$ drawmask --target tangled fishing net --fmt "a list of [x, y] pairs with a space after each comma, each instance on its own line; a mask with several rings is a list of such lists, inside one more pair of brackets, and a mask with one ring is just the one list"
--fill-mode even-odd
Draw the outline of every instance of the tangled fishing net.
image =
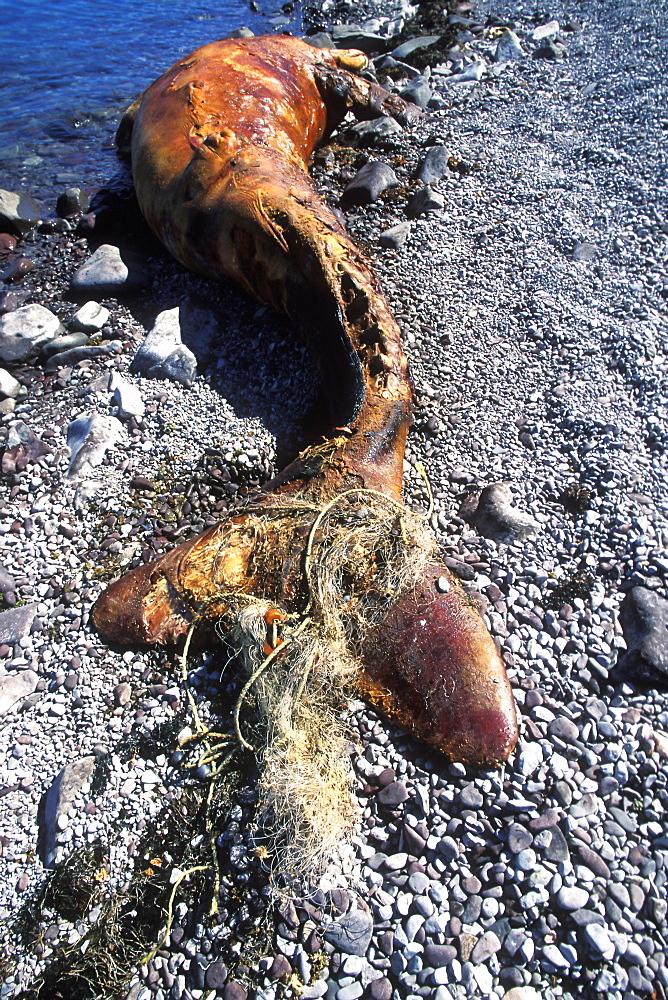
[[[202, 617], [213, 618], [220, 637], [240, 655], [247, 677], [232, 716], [237, 743], [254, 752], [262, 768], [258, 821], [255, 833], [256, 851], [279, 881], [295, 884], [319, 875], [336, 856], [354, 829], [348, 737], [342, 715], [361, 667], [360, 654], [381, 624], [391, 603], [417, 583], [434, 553], [435, 544], [422, 519], [396, 501], [372, 490], [349, 490], [318, 506], [298, 498], [279, 498], [247, 512], [257, 559], [273, 558], [288, 564], [299, 539], [299, 581], [297, 611], [278, 606], [271, 600], [241, 593], [220, 594], [210, 601]], [[206, 758], [217, 774], [235, 750], [222, 735]], [[264, 723], [249, 741], [243, 731], [242, 708], [251, 702]]]

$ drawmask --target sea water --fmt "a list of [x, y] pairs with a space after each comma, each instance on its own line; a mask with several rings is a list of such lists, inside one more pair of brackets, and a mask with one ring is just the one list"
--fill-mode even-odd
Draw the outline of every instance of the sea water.
[[66, 0], [0, 0], [0, 50], [3, 56], [0, 77], [0, 188], [29, 191], [46, 205], [64, 186], [100, 186], [115, 169], [113, 135], [122, 111], [149, 84], [182, 55], [245, 24], [256, 34], [286, 30], [293, 34], [302, 34], [299, 6], [287, 14], [277, 5], [262, 3], [262, 13], [252, 10], [248, 0]]

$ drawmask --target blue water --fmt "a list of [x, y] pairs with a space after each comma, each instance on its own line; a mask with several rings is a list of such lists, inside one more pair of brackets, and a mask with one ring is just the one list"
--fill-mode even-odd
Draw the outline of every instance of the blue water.
[[256, 33], [284, 30], [301, 35], [301, 13], [285, 14], [276, 6], [262, 4], [263, 14], [253, 13], [247, 0], [55, 0], [0, 0], [0, 49], [3, 58], [0, 79], [0, 188], [29, 190], [46, 203], [64, 186], [74, 183], [92, 186], [102, 184], [114, 170], [113, 135], [119, 114], [150, 82], [182, 55], [244, 24]]

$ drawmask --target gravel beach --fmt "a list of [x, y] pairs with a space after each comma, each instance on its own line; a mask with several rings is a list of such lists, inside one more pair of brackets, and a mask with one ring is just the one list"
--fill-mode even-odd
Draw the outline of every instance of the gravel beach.
[[[125, 997], [129, 1000], [324, 998], [328, 1000], [665, 998], [668, 991], [668, 464], [668, 85], [668, 15], [645, 0], [463, 4], [450, 17], [447, 49], [398, 35], [410, 11], [389, 2], [325, 3], [315, 26], [369, 49], [378, 79], [425, 107], [423, 120], [406, 131], [345, 127], [315, 159], [313, 173], [324, 196], [335, 205], [360, 168], [381, 160], [356, 184], [377, 184], [379, 190], [343, 198], [349, 230], [370, 255], [404, 334], [418, 400], [406, 461], [406, 502], [425, 511], [429, 496], [416, 466], [425, 465], [433, 495], [431, 523], [449, 565], [479, 605], [509, 670], [521, 721], [521, 741], [505, 768], [482, 772], [447, 763], [355, 701], [348, 720], [358, 822], [352, 842], [312, 893], [294, 898], [274, 892], [251, 838], [258, 775], [248, 768], [214, 831], [201, 820], [209, 773], [178, 746], [194, 723], [191, 704], [208, 727], [223, 726], [238, 683], [225, 673], [226, 653], [195, 651], [185, 670], [176, 654], [108, 649], [89, 626], [89, 609], [107, 581], [194, 535], [250, 495], [311, 440], [320, 392], [308, 356], [286, 323], [235, 289], [188, 274], [148, 235], [133, 205], [127, 172], [104, 178], [92, 204], [77, 188], [56, 206], [0, 203], [0, 446], [2, 453], [0, 544], [0, 930], [3, 999]], [[219, 849], [219, 885], [212, 886], [210, 839]], [[102, 927], [108, 899], [117, 899], [117, 923]]]

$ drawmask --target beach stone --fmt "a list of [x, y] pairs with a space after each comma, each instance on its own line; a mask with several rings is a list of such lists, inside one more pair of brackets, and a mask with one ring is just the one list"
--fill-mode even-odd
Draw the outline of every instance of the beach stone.
[[463, 787], [459, 795], [460, 803], [467, 808], [476, 809], [480, 808], [483, 804], [484, 800], [483, 796], [479, 789], [472, 783], [471, 783]]
[[197, 372], [197, 360], [191, 350], [182, 343], [179, 306], [162, 312], [157, 316], [153, 326], [138, 349], [130, 366], [130, 371], [150, 378], [169, 379], [189, 387]]
[[391, 1000], [393, 990], [391, 982], [387, 978], [383, 977], [370, 982], [369, 993], [372, 1000]]
[[494, 58], [497, 63], [510, 61], [523, 58], [525, 54], [518, 37], [511, 29], [506, 28], [499, 37], [496, 48]]
[[78, 268], [71, 280], [72, 291], [78, 294], [83, 293], [104, 298], [136, 290], [144, 286], [148, 279], [144, 266], [139, 255], [124, 251], [122, 255], [118, 247], [108, 244], [102, 244], [85, 263]]
[[56, 837], [59, 830], [59, 821], [66, 816], [75, 797], [92, 776], [97, 758], [93, 756], [87, 756], [66, 764], [59, 773], [47, 791], [44, 801], [44, 807], [40, 827], [39, 853], [46, 868], [54, 867], [57, 850]]
[[385, 248], [398, 250], [406, 243], [411, 231], [411, 221], [405, 221], [387, 229], [379, 237], [379, 244]]
[[531, 42], [539, 42], [545, 39], [554, 37], [559, 32], [560, 26], [558, 21], [553, 19], [543, 24], [538, 26], [529, 33], [528, 37]]
[[56, 207], [56, 212], [63, 219], [81, 212], [87, 212], [90, 202], [88, 194], [78, 187], [69, 187], [58, 196]]
[[[15, 581], [12, 575], [1, 562], [0, 565], [0, 593], [5, 594], [15, 591]], [[0, 642], [0, 646], [4, 643]]]
[[577, 261], [588, 261], [594, 259], [598, 256], [598, 248], [595, 244], [588, 242], [582, 242], [575, 246], [572, 253], [573, 259]]
[[543, 753], [541, 745], [537, 743], [527, 743], [521, 750], [518, 760], [518, 769], [520, 774], [527, 777], [534, 773], [543, 761]]
[[226, 983], [223, 990], [223, 1000], [247, 1000], [248, 994], [248, 990], [243, 985], [243, 984], [235, 980]]
[[589, 923], [584, 926], [584, 935], [592, 951], [596, 954], [607, 960], [614, 958], [615, 952], [615, 947], [605, 926], [597, 923]]
[[443, 196], [428, 185], [418, 190], [411, 198], [406, 210], [410, 218], [416, 218], [427, 213], [443, 209], [445, 202]]
[[43, 456], [52, 452], [51, 446], [38, 438], [29, 426], [22, 420], [17, 420], [10, 423], [5, 448], [0, 465], [0, 470], [5, 474], [14, 472], [34, 463]]
[[562, 832], [558, 826], [556, 826], [545, 832], [551, 835], [550, 843], [544, 848], [544, 856], [546, 860], [557, 862], [565, 862], [570, 860], [570, 853], [567, 842]]
[[337, 949], [348, 954], [364, 956], [368, 949], [373, 929], [373, 921], [369, 910], [355, 907], [325, 927], [324, 932], [324, 938]]
[[114, 687], [113, 693], [115, 705], [118, 707], [123, 707], [129, 703], [132, 693], [132, 689], [130, 684], [126, 682], [122, 682]]
[[222, 961], [215, 961], [210, 964], [206, 970], [204, 982], [206, 989], [218, 990], [223, 988], [227, 979], [227, 968]]
[[426, 892], [431, 883], [431, 879], [423, 872], [414, 872], [409, 876], [408, 883], [411, 892], [415, 895], [420, 895]]
[[89, 335], [99, 332], [109, 319], [110, 315], [110, 311], [94, 300], [89, 300], [78, 309], [68, 322], [69, 329], [77, 331], [81, 331]]
[[28, 304], [0, 317], [0, 362], [20, 362], [30, 359], [38, 354], [43, 345], [54, 339], [64, 329], [58, 317], [47, 308], [37, 304]]
[[460, 516], [486, 537], [505, 543], [537, 537], [539, 528], [530, 516], [512, 505], [513, 497], [508, 483], [502, 482], [487, 486], [478, 493], [470, 494], [460, 508]]
[[287, 979], [292, 973], [292, 966], [286, 957], [278, 953], [273, 959], [271, 966], [268, 972], [269, 979], [273, 982], [283, 979]]
[[50, 355], [44, 366], [45, 372], [52, 372], [65, 367], [73, 367], [81, 361], [94, 359], [113, 353], [119, 353], [122, 349], [122, 343], [118, 341], [108, 341], [97, 345], [83, 345]]
[[486, 931], [478, 940], [470, 955], [470, 960], [476, 965], [486, 961], [501, 949], [501, 943], [498, 937], [494, 931]]
[[10, 374], [7, 370], [0, 368], [0, 398], [7, 398], [16, 399], [21, 390], [21, 383]]
[[125, 421], [131, 417], [142, 418], [145, 413], [145, 404], [140, 390], [137, 386], [123, 378], [119, 373], [114, 372], [111, 377], [109, 389], [113, 394], [113, 400], [118, 409], [118, 418]]
[[377, 200], [380, 195], [388, 188], [399, 185], [399, 181], [393, 169], [387, 164], [381, 161], [372, 160], [365, 164], [356, 174], [345, 189], [341, 197], [341, 203], [344, 207], [357, 206], [365, 206]]
[[576, 724], [569, 719], [563, 716], [559, 716], [548, 723], [548, 735], [557, 737], [557, 738], [570, 743], [579, 740], [580, 736], [579, 730]]
[[440, 968], [449, 965], [457, 956], [457, 950], [454, 946], [450, 945], [426, 944], [424, 951], [424, 963], [426, 967], [433, 968]]
[[358, 24], [341, 24], [333, 26], [330, 33], [336, 48], [355, 48], [367, 54], [386, 51], [388, 43], [387, 38], [366, 30]]
[[5, 289], [0, 291], [0, 315], [14, 311], [23, 305], [29, 294], [28, 290], [16, 289]]
[[86, 475], [92, 467], [99, 466], [104, 459], [107, 449], [114, 446], [122, 436], [123, 430], [122, 425], [117, 418], [105, 416], [97, 413], [92, 413], [80, 417], [69, 423], [67, 433], [67, 443], [71, 456], [67, 476], [72, 478]]
[[42, 357], [49, 359], [53, 354], [62, 354], [74, 348], [85, 346], [89, 343], [88, 335], [82, 331], [73, 331], [58, 336], [48, 343], [43, 346], [41, 350]]
[[617, 668], [621, 674], [649, 681], [665, 678], [668, 673], [668, 600], [646, 587], [636, 586], [627, 593], [620, 607], [619, 618], [628, 650], [618, 659]]
[[542, 994], [540, 993], [534, 988], [530, 986], [518, 986], [512, 988], [505, 993], [502, 1000], [542, 1000]]
[[394, 135], [402, 134], [403, 130], [401, 126], [394, 118], [384, 117], [368, 121], [363, 121], [344, 129], [343, 134], [346, 143], [356, 148], [368, 147], [381, 144], [383, 140], [387, 139]]
[[[0, 716], [5, 715], [18, 702], [31, 695], [35, 691], [39, 679], [37, 674], [29, 669], [0, 676]], [[22, 607], [14, 610], [23, 610]], [[3, 612], [7, 614], [12, 612]]]
[[568, 911], [572, 911], [584, 908], [589, 900], [589, 894], [585, 890], [578, 887], [564, 887], [557, 892], [556, 897], [557, 904], [563, 909]]
[[13, 233], [21, 235], [27, 232], [36, 225], [40, 217], [40, 209], [38, 204], [31, 196], [18, 192], [12, 192], [0, 188], [0, 231]]
[[0, 644], [12, 646], [18, 643], [20, 639], [29, 634], [37, 613], [38, 603], [31, 603], [0, 612]]
[[567, 57], [567, 48], [562, 44], [548, 39], [543, 42], [541, 46], [534, 51], [533, 56], [534, 59], [544, 59], [554, 61]]
[[382, 805], [391, 807], [395, 807], [408, 800], [408, 793], [405, 784], [401, 781], [393, 781], [381, 789], [377, 794], [377, 801]]
[[425, 184], [429, 185], [441, 179], [447, 175], [449, 169], [448, 164], [449, 154], [448, 149], [443, 145], [431, 147], [418, 166], [415, 177]]
[[393, 58], [401, 61], [407, 59], [412, 53], [429, 48], [440, 41], [441, 36], [437, 35], [427, 35], [416, 37], [408, 40], [395, 47], [390, 53]]
[[445, 78], [447, 83], [454, 84], [477, 82], [481, 79], [487, 67], [484, 60], [475, 60], [458, 73]]
[[416, 76], [400, 93], [402, 99], [423, 109], [427, 107], [432, 96], [432, 90], [426, 79], [422, 76]]

